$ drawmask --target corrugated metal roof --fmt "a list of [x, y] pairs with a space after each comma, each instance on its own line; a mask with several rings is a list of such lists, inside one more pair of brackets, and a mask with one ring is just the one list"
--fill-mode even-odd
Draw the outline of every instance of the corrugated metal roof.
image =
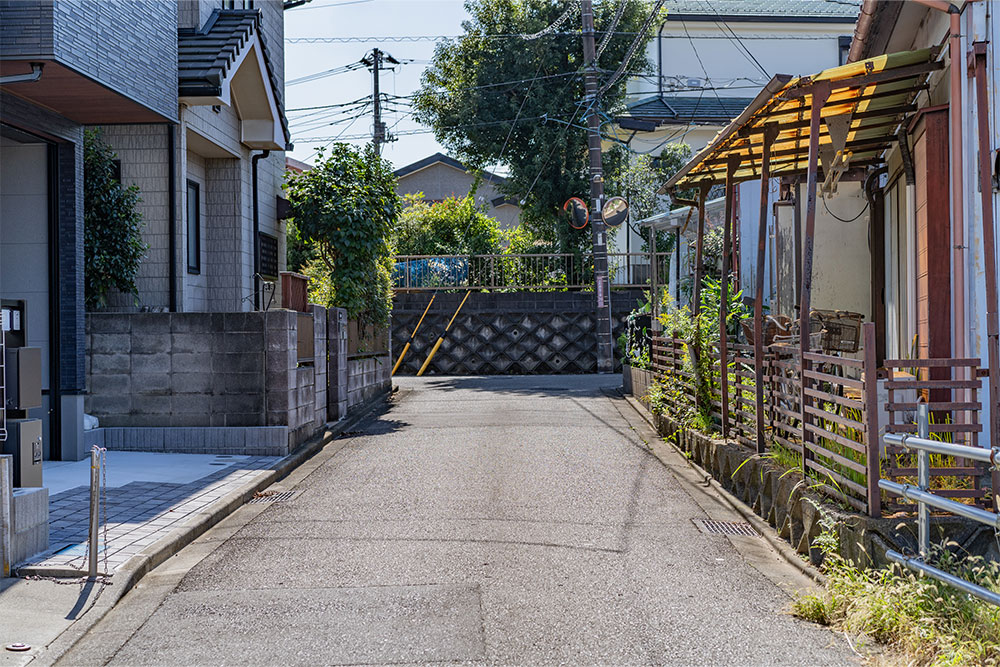
[[772, 177], [804, 173], [807, 166], [813, 91], [818, 83], [830, 87], [830, 94], [821, 109], [819, 148], [821, 162], [832, 164], [842, 159], [853, 167], [879, 163], [883, 152], [895, 141], [896, 130], [906, 114], [916, 110], [913, 101], [918, 91], [925, 88], [929, 73], [941, 68], [937, 48], [890, 54], [826, 70], [810, 77], [775, 76], [746, 109], [664, 185], [664, 189], [724, 183], [729, 162], [736, 159], [738, 165], [733, 176], [736, 182], [760, 178], [764, 131], [776, 131], [770, 150], [770, 173]]
[[753, 99], [738, 97], [719, 97], [709, 92], [698, 97], [686, 96], [655, 96], [638, 101], [628, 106], [628, 117], [655, 121], [661, 124], [672, 122], [716, 124], [728, 122], [740, 114]]
[[672, 16], [677, 19], [684, 15], [732, 17], [759, 17], [763, 18], [784, 17], [795, 17], [816, 20], [834, 20], [855, 21], [859, 13], [862, 2], [853, 0], [668, 0], [664, 6], [668, 13], [668, 21]]

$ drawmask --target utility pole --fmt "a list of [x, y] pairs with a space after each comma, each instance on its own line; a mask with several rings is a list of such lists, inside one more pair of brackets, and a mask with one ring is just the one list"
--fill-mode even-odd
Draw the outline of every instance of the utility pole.
[[361, 61], [372, 70], [373, 78], [373, 114], [374, 118], [373, 131], [373, 143], [376, 153], [380, 155], [382, 145], [387, 142], [386, 125], [382, 120], [381, 107], [381, 99], [379, 73], [382, 69], [392, 69], [383, 67], [383, 61], [393, 64], [399, 64], [398, 60], [376, 48]]
[[588, 106], [588, 122], [589, 172], [591, 203], [591, 217], [596, 305], [597, 372], [608, 373], [613, 372], [613, 355], [609, 276], [608, 271], [606, 231], [602, 211], [604, 201], [597, 70], [593, 11], [592, 0], [581, 0], [583, 49], [585, 65], [585, 101]]

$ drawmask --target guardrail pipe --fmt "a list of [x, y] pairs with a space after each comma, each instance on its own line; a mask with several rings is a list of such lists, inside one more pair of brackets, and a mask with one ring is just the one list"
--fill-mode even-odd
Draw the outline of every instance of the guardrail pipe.
[[1000, 606], [1000, 595], [989, 590], [966, 581], [914, 558], [908, 558], [893, 550], [889, 550], [885, 554], [890, 560], [918, 571], [941, 581], [992, 604]]
[[[929, 520], [929, 509], [925, 503], [920, 503], [918, 507], [918, 530], [919, 552], [924, 559], [928, 556], [930, 549]], [[926, 492], [930, 489], [930, 453], [920, 448], [917, 452], [918, 462], [918, 485], [921, 491]], [[917, 412], [917, 421], [918, 437], [926, 439], [929, 435], [929, 409], [927, 404], [921, 400]]]

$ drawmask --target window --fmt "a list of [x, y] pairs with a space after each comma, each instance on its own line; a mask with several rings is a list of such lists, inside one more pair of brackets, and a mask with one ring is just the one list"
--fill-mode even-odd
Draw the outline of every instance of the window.
[[838, 38], [839, 54], [839, 65], [846, 65], [848, 59], [853, 36], [841, 36]]
[[187, 186], [187, 269], [190, 274], [200, 274], [200, 187], [198, 183], [188, 180]]
[[261, 232], [258, 233], [259, 243], [259, 260], [260, 274], [265, 278], [273, 280], [278, 277], [278, 239], [271, 235]]

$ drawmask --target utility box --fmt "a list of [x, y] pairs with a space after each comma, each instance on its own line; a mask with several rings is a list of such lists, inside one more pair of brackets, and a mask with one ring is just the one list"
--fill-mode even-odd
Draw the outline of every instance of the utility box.
[[41, 349], [37, 347], [15, 347], [5, 349], [5, 365], [6, 409], [11, 410], [26, 410], [42, 406], [41, 383]]
[[39, 487], [43, 486], [42, 477], [42, 424], [40, 419], [26, 419], [7, 421], [8, 438], [3, 444], [3, 453], [13, 456], [13, 487]]

